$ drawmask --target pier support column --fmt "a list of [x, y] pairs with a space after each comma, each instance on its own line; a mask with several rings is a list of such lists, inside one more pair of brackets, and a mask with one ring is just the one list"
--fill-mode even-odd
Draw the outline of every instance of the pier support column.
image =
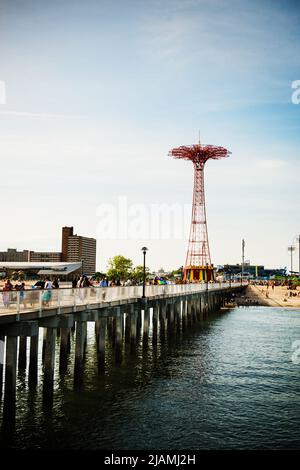
[[130, 313], [128, 313], [131, 311], [130, 306], [129, 308], [129, 312], [127, 310], [125, 318], [125, 342], [126, 344], [130, 343]]
[[0, 334], [0, 401], [1, 403], [2, 395], [3, 377], [3, 372], [4, 356], [5, 338], [3, 334]]
[[46, 328], [43, 328], [43, 336], [42, 351], [42, 363], [44, 363], [45, 354], [45, 350], [46, 336], [46, 332], [47, 334]]
[[204, 316], [207, 320], [208, 316], [208, 293], [209, 292], [205, 293], [204, 302]]
[[191, 296], [189, 304], [190, 304], [189, 309], [190, 316], [189, 321], [190, 319], [190, 325], [192, 326], [194, 322], [194, 301], [193, 296]]
[[157, 343], [158, 322], [158, 305], [156, 302], [153, 306], [152, 322], [153, 326], [152, 341], [153, 345], [156, 345]]
[[52, 392], [53, 388], [54, 369], [55, 363], [55, 347], [56, 335], [57, 329], [48, 327], [46, 330], [45, 344], [44, 353], [44, 380], [43, 387], [45, 392]]
[[125, 336], [125, 328], [126, 324], [125, 319], [126, 319], [126, 315], [122, 309], [121, 307], [121, 337], [122, 343]]
[[174, 305], [175, 304], [171, 303], [167, 306], [167, 331], [169, 336], [172, 337], [174, 334]]
[[99, 319], [99, 324], [98, 343], [98, 368], [99, 372], [104, 372], [105, 370], [105, 346], [106, 330], [107, 322], [105, 317], [103, 317]]
[[187, 322], [188, 326], [191, 326], [192, 322], [192, 301], [191, 296], [189, 296], [187, 302]]
[[20, 336], [19, 339], [19, 350], [18, 365], [18, 369], [20, 370], [24, 370], [26, 369], [27, 359], [27, 337], [25, 336]]
[[7, 435], [11, 435], [15, 428], [16, 396], [16, 380], [17, 358], [17, 336], [6, 336], [6, 353], [5, 376], [4, 403], [3, 406], [3, 421], [2, 430], [5, 436]]
[[182, 331], [184, 332], [186, 330], [187, 322], [187, 300], [185, 297], [182, 302]]
[[167, 306], [165, 302], [161, 302], [160, 307], [159, 320], [160, 318], [160, 335], [161, 343], [164, 343], [165, 341], [166, 329], [166, 322], [167, 310]]
[[4, 401], [8, 404], [14, 404], [16, 396], [16, 378], [17, 356], [17, 336], [10, 336], [12, 337], [6, 336], [6, 353], [5, 376], [5, 386]]
[[29, 368], [29, 387], [34, 387], [37, 385], [38, 379], [38, 352], [39, 336], [38, 334], [30, 337], [30, 347]]
[[116, 364], [121, 364], [122, 360], [122, 322], [121, 311], [120, 306], [116, 308], [115, 329], [115, 360]]
[[112, 319], [109, 315], [107, 318], [107, 335], [109, 340], [111, 341], [112, 337]]
[[136, 306], [132, 306], [130, 313], [130, 348], [132, 353], [134, 353], [136, 348], [137, 334], [137, 308]]
[[146, 304], [144, 307], [144, 313], [143, 332], [143, 343], [145, 347], [148, 344], [149, 332], [150, 312], [150, 310], [148, 306]]
[[192, 323], [195, 324], [197, 319], [197, 314], [196, 312], [197, 306], [195, 297], [193, 297], [192, 302]]
[[177, 300], [174, 307], [175, 319], [176, 330], [177, 334], [180, 334], [181, 328], [181, 300]]
[[140, 307], [139, 307], [137, 311], [137, 332], [136, 330], [137, 341], [138, 341], [141, 335], [142, 318], [142, 311]]
[[75, 352], [75, 363], [74, 378], [79, 381], [81, 380], [82, 370], [83, 372], [84, 359], [85, 345], [87, 333], [87, 325], [86, 321], [81, 321], [77, 320], [76, 323], [76, 329]]
[[99, 336], [100, 324], [100, 320], [98, 319], [96, 320], [95, 321], [95, 329], [96, 343], [98, 346]]
[[203, 319], [202, 303], [202, 299], [201, 295], [199, 295], [198, 304], [199, 320], [202, 321]]
[[111, 342], [113, 347], [115, 346], [116, 336], [116, 318], [113, 316], [111, 319]]
[[68, 359], [68, 355], [70, 350], [70, 329], [68, 328], [62, 327], [64, 328], [60, 328], [60, 363], [59, 368], [60, 366], [60, 371], [63, 372], [67, 370]]
[[196, 299], [196, 306], [197, 320], [200, 321], [201, 321], [201, 301], [200, 294]]

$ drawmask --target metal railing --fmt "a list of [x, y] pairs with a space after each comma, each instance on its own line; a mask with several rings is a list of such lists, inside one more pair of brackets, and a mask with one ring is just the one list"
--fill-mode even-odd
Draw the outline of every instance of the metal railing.
[[[76, 288], [67, 288], [43, 290], [39, 289], [30, 289], [23, 291], [0, 291], [0, 314], [19, 314], [34, 311], [41, 312], [48, 309], [57, 309], [59, 314], [62, 307], [68, 307], [87, 306], [100, 303], [107, 303], [119, 300], [123, 300], [142, 297], [142, 286], [122, 286], [118, 287], [98, 287]], [[205, 283], [203, 284], [180, 284], [158, 285], [147, 285], [145, 295], [149, 298], [161, 295], [167, 295], [186, 294], [200, 292], [207, 290], [229, 288], [229, 283]]]

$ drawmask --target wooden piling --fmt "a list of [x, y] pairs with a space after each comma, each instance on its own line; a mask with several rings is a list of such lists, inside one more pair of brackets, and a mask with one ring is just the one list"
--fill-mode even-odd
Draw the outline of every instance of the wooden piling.
[[5, 340], [5, 336], [2, 334], [0, 334], [0, 401], [1, 403], [2, 396], [3, 378], [3, 372], [4, 356]]
[[98, 370], [103, 373], [105, 370], [105, 344], [106, 334], [107, 322], [105, 317], [103, 317], [99, 319], [99, 324], [98, 345]]
[[[125, 342], [126, 344], [130, 343], [130, 330], [131, 326], [130, 319], [130, 313], [126, 312], [125, 319]], [[130, 309], [129, 309], [130, 311], [132, 310]]]
[[165, 302], [162, 302], [161, 305], [159, 314], [160, 328], [160, 337], [161, 343], [164, 343], [165, 341], [166, 329], [166, 324], [167, 306]]
[[152, 339], [153, 345], [156, 345], [157, 343], [158, 322], [158, 305], [156, 302], [155, 305], [153, 307], [152, 321], [153, 327]]
[[180, 334], [182, 326], [182, 311], [183, 301], [182, 303], [180, 299], [179, 301], [176, 302], [176, 328], [177, 334]]
[[81, 377], [82, 379], [81, 374], [83, 370], [84, 360], [85, 345], [87, 333], [87, 325], [86, 321], [82, 321], [76, 320], [76, 328], [75, 351], [75, 358], [74, 375], [74, 379], [80, 381]]
[[187, 322], [187, 300], [185, 296], [182, 301], [182, 331], [184, 332], [186, 330]]
[[18, 365], [18, 369], [20, 370], [24, 370], [26, 369], [27, 359], [27, 337], [25, 336], [20, 336], [19, 339], [19, 346]]
[[122, 321], [120, 307], [116, 307], [115, 327], [115, 360], [116, 364], [121, 364], [122, 360]]
[[146, 346], [148, 344], [149, 332], [150, 312], [150, 310], [148, 306], [145, 306], [144, 309], [144, 313], [143, 332], [143, 344]]
[[39, 336], [38, 334], [30, 337], [30, 347], [29, 368], [29, 386], [32, 387], [36, 386], [38, 381], [38, 376], [37, 378], [38, 370], [38, 350]]
[[95, 321], [95, 329], [96, 343], [98, 347], [99, 336], [100, 324], [100, 320], [98, 319], [96, 320]]
[[130, 315], [130, 348], [132, 353], [134, 353], [136, 348], [137, 334], [137, 316], [138, 312], [137, 311], [137, 307], [135, 307], [131, 310]]
[[6, 353], [5, 376], [5, 384], [4, 401], [8, 404], [14, 404], [16, 396], [16, 379], [17, 357], [17, 336], [10, 336], [12, 337], [6, 336]]
[[44, 353], [44, 389], [46, 388], [52, 391], [53, 385], [54, 372], [55, 360], [55, 345], [57, 328], [50, 328], [46, 328], [45, 346]]
[[61, 372], [65, 372], [67, 370], [68, 360], [69, 349], [70, 339], [70, 329], [65, 327], [61, 328], [60, 329], [60, 362], [59, 367]]

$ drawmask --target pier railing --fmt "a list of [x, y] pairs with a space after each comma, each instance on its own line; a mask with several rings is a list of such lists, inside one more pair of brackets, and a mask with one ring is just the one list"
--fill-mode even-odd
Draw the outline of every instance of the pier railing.
[[[76, 306], [87, 306], [102, 303], [107, 303], [142, 297], [142, 286], [122, 286], [118, 287], [98, 287], [76, 288], [67, 288], [43, 290], [39, 289], [31, 289], [23, 291], [0, 291], [0, 314], [19, 314], [27, 312], [36, 311], [40, 312], [49, 309], [57, 309], [59, 314], [61, 307], [71, 307], [76, 310]], [[206, 284], [182, 284], [160, 285], [147, 285], [145, 291], [146, 297], [151, 298], [158, 296], [166, 296], [191, 294], [208, 290], [216, 290], [230, 287], [229, 283], [210, 283]]]

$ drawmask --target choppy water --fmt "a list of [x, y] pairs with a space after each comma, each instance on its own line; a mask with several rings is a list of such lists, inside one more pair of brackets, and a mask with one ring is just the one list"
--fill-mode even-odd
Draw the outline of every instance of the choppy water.
[[16, 420], [15, 431], [5, 429], [2, 433], [2, 444], [18, 448], [39, 447], [44, 448], [127, 449], [297, 449], [300, 445], [300, 365], [292, 361], [292, 343], [300, 338], [300, 310], [252, 307], [233, 309], [217, 315], [181, 335], [152, 347], [151, 336], [147, 348], [140, 343], [135, 357], [126, 349], [122, 366], [115, 366], [110, 348], [107, 352], [107, 374], [99, 378], [97, 367], [94, 323], [89, 323], [87, 353], [83, 385], [74, 387], [73, 374], [73, 362], [74, 338], [67, 373], [62, 376], [58, 370], [58, 353], [57, 358], [53, 404], [43, 397], [41, 378], [36, 391], [28, 391], [26, 375], [18, 377]]

